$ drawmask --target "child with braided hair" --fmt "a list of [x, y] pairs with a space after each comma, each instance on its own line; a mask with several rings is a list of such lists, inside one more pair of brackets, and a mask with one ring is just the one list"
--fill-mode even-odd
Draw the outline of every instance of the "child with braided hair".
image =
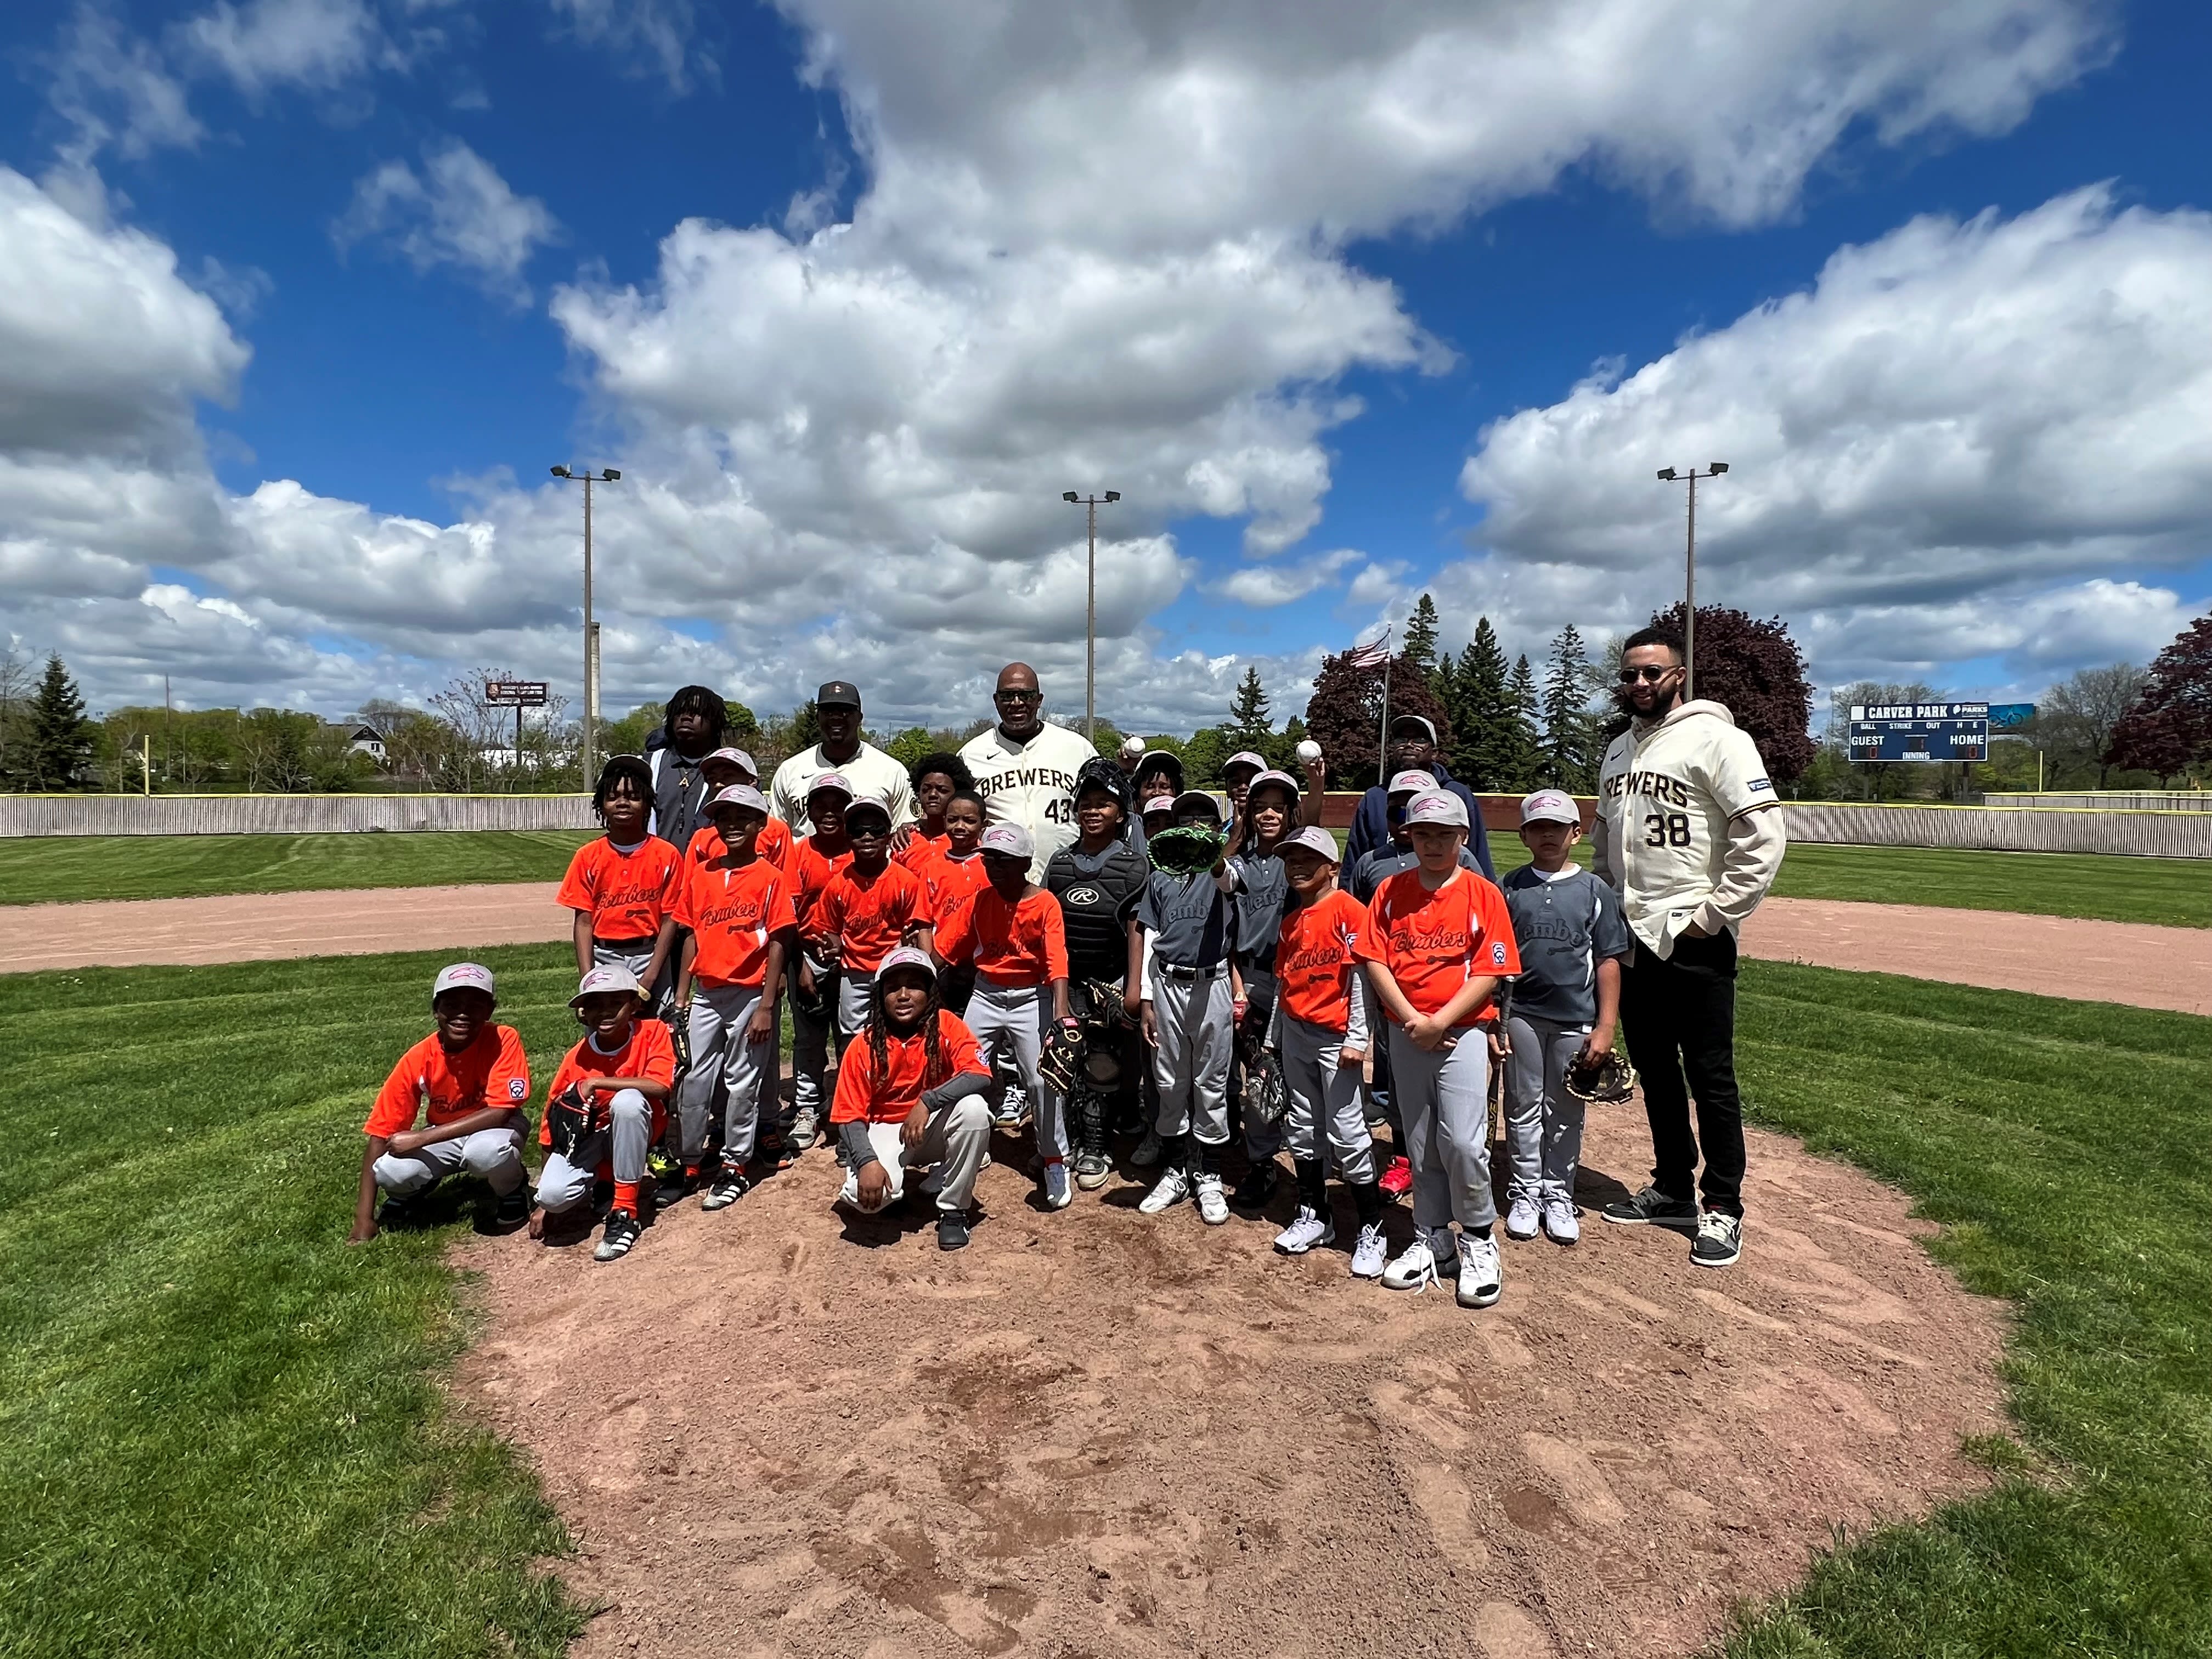
[[936, 965], [927, 951], [902, 947], [886, 956], [874, 979], [868, 1023], [847, 1050], [840, 1067], [830, 1118], [848, 1172], [836, 1201], [864, 1214], [875, 1214], [904, 1196], [908, 1172], [935, 1165], [920, 1189], [936, 1200], [939, 1247], [946, 1252], [963, 1248], [969, 1238], [969, 1208], [975, 1182], [986, 1160], [992, 1122], [983, 1097], [991, 1081], [968, 1027], [939, 1004]]

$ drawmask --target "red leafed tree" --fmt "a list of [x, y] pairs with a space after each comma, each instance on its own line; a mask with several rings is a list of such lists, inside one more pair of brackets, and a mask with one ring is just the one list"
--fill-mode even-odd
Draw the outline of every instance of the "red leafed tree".
[[2153, 663], [2140, 698], [2116, 726], [2106, 759], [2117, 766], [2153, 771], [2164, 779], [2212, 767], [2212, 613], [2199, 618], [2160, 653]]
[[[1817, 750], [1809, 731], [1813, 697], [1802, 655], [1780, 617], [1757, 619], [1737, 609], [1700, 605], [1695, 617], [1695, 696], [1726, 705], [1739, 727], [1753, 735], [1773, 781], [1793, 782], [1812, 763]], [[1680, 603], [1652, 616], [1652, 624], [1681, 630], [1684, 609]]]
[[[1334, 787], [1364, 787], [1376, 781], [1379, 769], [1378, 744], [1384, 682], [1382, 665], [1362, 668], [1348, 661], [1351, 653], [1325, 656], [1304, 718], [1310, 735], [1321, 744]], [[1425, 716], [1437, 726], [1440, 744], [1448, 749], [1452, 737], [1443, 702], [1432, 687], [1427, 671], [1401, 654], [1390, 664], [1389, 691], [1391, 717], [1404, 714]]]

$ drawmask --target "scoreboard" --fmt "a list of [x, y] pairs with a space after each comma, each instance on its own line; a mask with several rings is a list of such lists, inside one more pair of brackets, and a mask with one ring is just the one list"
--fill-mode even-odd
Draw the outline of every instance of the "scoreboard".
[[1849, 705], [1849, 758], [1855, 763], [1899, 762], [1911, 763], [1978, 762], [1988, 759], [1991, 710], [1987, 702]]

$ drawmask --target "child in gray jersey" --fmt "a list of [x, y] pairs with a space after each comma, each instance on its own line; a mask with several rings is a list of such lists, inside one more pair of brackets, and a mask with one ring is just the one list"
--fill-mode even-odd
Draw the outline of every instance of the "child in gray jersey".
[[1572, 1244], [1580, 1234], [1572, 1194], [1583, 1125], [1584, 1104], [1564, 1086], [1567, 1069], [1579, 1052], [1603, 1053], [1613, 1048], [1623, 962], [1632, 954], [1633, 944], [1618, 896], [1611, 886], [1571, 861], [1571, 849], [1581, 836], [1581, 812], [1573, 799], [1558, 790], [1541, 790], [1523, 799], [1521, 833], [1533, 860], [1501, 883], [1520, 952], [1522, 971], [1511, 988], [1506, 1029], [1506, 1137], [1510, 1165], [1506, 1232], [1514, 1240], [1533, 1239], [1540, 1225], [1556, 1243]]

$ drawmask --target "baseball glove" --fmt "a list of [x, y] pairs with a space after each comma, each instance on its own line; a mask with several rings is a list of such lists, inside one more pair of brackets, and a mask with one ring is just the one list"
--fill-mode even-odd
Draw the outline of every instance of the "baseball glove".
[[564, 1158], [571, 1158], [580, 1143], [599, 1126], [596, 1121], [596, 1093], [589, 1096], [574, 1085], [547, 1102], [547, 1117], [550, 1130], [552, 1150]]
[[692, 1068], [692, 1054], [688, 1007], [671, 1006], [665, 1017], [679, 1073], [687, 1073]]
[[1170, 873], [1188, 875], [1209, 871], [1222, 856], [1227, 840], [1218, 830], [1201, 824], [1175, 825], [1151, 837], [1147, 845], [1151, 860], [1156, 868]]
[[1627, 1102], [1637, 1084], [1637, 1073], [1628, 1060], [1618, 1052], [1611, 1051], [1593, 1056], [1586, 1048], [1577, 1054], [1566, 1070], [1565, 1083], [1569, 1092], [1586, 1103], [1611, 1104]]
[[1264, 1050], [1247, 1066], [1242, 1106], [1247, 1121], [1264, 1127], [1279, 1122], [1288, 1108], [1287, 1092], [1278, 1055], [1272, 1050]]
[[1073, 1091], [1087, 1047], [1079, 1024], [1055, 1024], [1044, 1038], [1038, 1066], [1041, 1076], [1048, 1085], [1064, 1096]]

